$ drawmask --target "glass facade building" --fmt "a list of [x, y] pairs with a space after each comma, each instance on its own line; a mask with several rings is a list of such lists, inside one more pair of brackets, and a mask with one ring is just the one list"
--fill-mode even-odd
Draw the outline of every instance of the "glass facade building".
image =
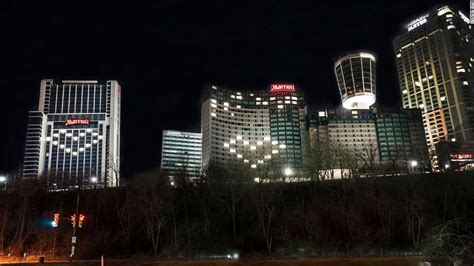
[[403, 107], [408, 108], [420, 108], [422, 112], [427, 143], [432, 149], [436, 143], [445, 140], [474, 140], [474, 74], [472, 67], [474, 63], [474, 42], [468, 19], [460, 10], [449, 6], [435, 8], [404, 25], [401, 29], [401, 33], [395, 38], [393, 42]]
[[58, 82], [51, 80], [43, 80], [41, 84], [39, 106], [38, 111], [30, 111], [22, 172], [23, 178], [34, 178], [45, 177], [50, 187], [62, 187], [80, 184], [85, 186], [112, 187], [119, 185], [120, 172], [120, 85], [115, 81], [87, 81], [65, 80]]
[[305, 122], [306, 110], [303, 94], [296, 91], [295, 86], [291, 84], [273, 84], [269, 90], [251, 91], [245, 91], [233, 90], [215, 86], [209, 87], [203, 100], [201, 126], [202, 124], [202, 150], [203, 168], [213, 164], [224, 164], [231, 160], [240, 160], [251, 168], [259, 168], [262, 164], [274, 163], [278, 169], [288, 167], [297, 170], [303, 166], [305, 148]]
[[165, 130], [163, 133], [161, 159], [161, 169], [171, 178], [180, 175], [187, 178], [194, 179], [200, 177], [201, 173], [201, 156], [202, 136], [200, 133], [180, 132], [182, 131]]
[[414, 160], [424, 166], [429, 165], [426, 142], [424, 136], [424, 132], [420, 110], [410, 109], [411, 110], [382, 109], [374, 106], [370, 109], [352, 110], [343, 109], [312, 111], [308, 113], [308, 126], [310, 147], [314, 150], [319, 145], [329, 145], [331, 149], [343, 151], [353, 155], [357, 160], [360, 168], [369, 160], [377, 164], [384, 164], [390, 162], [396, 161], [406, 166], [408, 162]]

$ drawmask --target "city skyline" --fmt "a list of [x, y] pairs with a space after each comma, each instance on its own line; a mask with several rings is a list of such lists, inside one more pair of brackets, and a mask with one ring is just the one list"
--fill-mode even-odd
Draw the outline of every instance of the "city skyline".
[[[207, 56], [201, 52], [214, 48], [223, 48], [204, 41], [195, 35], [188, 44], [181, 37], [170, 41], [164, 48], [179, 47], [175, 50], [171, 50], [171, 54], [178, 54], [185, 59], [192, 59], [186, 65], [174, 64], [166, 66], [144, 59], [144, 53], [139, 53], [140, 60], [134, 62], [133, 57], [126, 58], [125, 62], [118, 62], [119, 51], [106, 52], [107, 45], [102, 45], [95, 51], [93, 42], [86, 44], [84, 49], [74, 43], [72, 50], [76, 49], [77, 55], [70, 51], [63, 56], [52, 53], [49, 47], [57, 47], [45, 38], [37, 38], [30, 47], [26, 46], [14, 49], [20, 57], [11, 70], [5, 69], [8, 78], [2, 80], [2, 86], [14, 89], [1, 91], [7, 96], [3, 99], [15, 99], [2, 104], [2, 111], [10, 111], [11, 117], [7, 117], [7, 124], [16, 134], [2, 133], [2, 137], [9, 140], [6, 144], [6, 150], [2, 149], [0, 171], [11, 171], [18, 167], [21, 161], [26, 123], [27, 110], [33, 109], [37, 94], [36, 90], [41, 79], [48, 78], [63, 78], [86, 79], [110, 78], [118, 80], [124, 88], [125, 99], [123, 108], [123, 159], [132, 161], [125, 166], [125, 176], [144, 170], [158, 167], [160, 156], [160, 133], [164, 129], [199, 131], [199, 114], [200, 102], [195, 98], [201, 95], [205, 85], [213, 83], [220, 85], [248, 89], [256, 87], [262, 88], [275, 81], [284, 81], [295, 83], [304, 91], [308, 103], [312, 105], [325, 106], [340, 106], [336, 80], [333, 74], [333, 64], [336, 58], [348, 51], [356, 49], [367, 49], [375, 51], [378, 60], [377, 101], [385, 105], [396, 106], [400, 105], [398, 85], [391, 42], [394, 36], [405, 21], [435, 6], [427, 1], [409, 9], [411, 13], [393, 15], [396, 19], [390, 23], [385, 37], [378, 37], [376, 42], [354, 38], [354, 44], [347, 43], [332, 47], [324, 42], [319, 41], [305, 33], [316, 33], [309, 26], [300, 27], [309, 21], [319, 22], [311, 19], [315, 10], [311, 10], [299, 20], [289, 23], [289, 28], [283, 28], [287, 21], [272, 20], [274, 24], [266, 25], [257, 11], [250, 18], [256, 20], [261, 27], [272, 26], [283, 30], [283, 35], [299, 34], [304, 41], [284, 42], [284, 36], [268, 34], [258, 38], [257, 45], [248, 47], [243, 43], [241, 52], [224, 50], [226, 59], [209, 58], [213, 65], [206, 64], [200, 75], [188, 73], [202, 66], [198, 62]], [[236, 58], [235, 54], [245, 54], [244, 58], [256, 56], [261, 48], [271, 48], [269, 52], [256, 59], [256, 65], [265, 67], [262, 74], [256, 74], [258, 67], [253, 65], [244, 71], [244, 76], [232, 73], [246, 65], [243, 59]], [[89, 49], [105, 63], [95, 64], [89, 69], [84, 70], [86, 64], [71, 67], [66, 64], [71, 61], [81, 61], [80, 55], [90, 59]], [[58, 26], [62, 20], [74, 30], [81, 32], [82, 27], [63, 17], [45, 21], [43, 26]], [[353, 23], [369, 36], [375, 26], [367, 23], [368, 18]], [[118, 29], [105, 23], [99, 25], [96, 35]], [[286, 5], [274, 7], [271, 18], [279, 18]], [[177, 7], [168, 2], [168, 6], [155, 7], [161, 10], [168, 8], [175, 12]], [[146, 30], [141, 40], [147, 40], [146, 34], [157, 30], [150, 22], [151, 28]], [[154, 139], [155, 150], [142, 144]], [[468, 4], [460, 1], [455, 4], [463, 10], [467, 9]], [[21, 80], [12, 87], [10, 79], [18, 76]], [[125, 36], [133, 37], [133, 30], [125, 28]], [[239, 33], [239, 25], [225, 24]], [[25, 52], [41, 62], [29, 61]], [[230, 35], [222, 44], [235, 42]], [[43, 56], [50, 56], [43, 62], [47, 69], [41, 70]], [[251, 40], [250, 36], [243, 36], [236, 41]], [[177, 80], [184, 72], [187, 82]], [[165, 63], [175, 63], [175, 59], [165, 58]], [[342, 27], [340, 22], [334, 19], [334, 27]], [[325, 58], [317, 51], [327, 49]], [[138, 154], [145, 154], [141, 161], [136, 160]], [[263, 10], [263, 4], [258, 4], [256, 10]], [[144, 115], [148, 116], [136, 120], [136, 115]], [[309, 3], [301, 3], [297, 8], [302, 8]], [[316, 44], [321, 45], [310, 48], [308, 44]], [[288, 51], [298, 52], [290, 57]], [[174, 73], [170, 78], [159, 78]], [[217, 33], [218, 28], [206, 34]], [[221, 67], [220, 73], [211, 73]], [[154, 54], [154, 59], [159, 60], [158, 54]], [[335, 41], [341, 41], [340, 37], [334, 37]], [[248, 34], [259, 32], [260, 28]], [[367, 3], [358, 8], [368, 7]], [[349, 16], [342, 11], [341, 16]], [[266, 63], [262, 63], [268, 59], [274, 59]], [[182, 105], [188, 107], [180, 111]], [[12, 5], [13, 15], [16, 7]], [[183, 31], [189, 33], [190, 27]], [[377, 16], [383, 16], [383, 10]], [[150, 47], [146, 47], [145, 51], [150, 51]], [[192, 42], [200, 40], [197, 45]], [[209, 44], [205, 49], [201, 46]], [[6, 62], [13, 59], [9, 57]]]

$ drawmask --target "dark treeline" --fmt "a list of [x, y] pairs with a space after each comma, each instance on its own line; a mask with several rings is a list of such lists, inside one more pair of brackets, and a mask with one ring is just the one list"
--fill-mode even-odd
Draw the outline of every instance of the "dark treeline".
[[[444, 246], [435, 240], [442, 231], [451, 228], [465, 228], [464, 234], [469, 240], [469, 222], [474, 216], [474, 177], [472, 173], [459, 173], [406, 176], [358, 178], [317, 182], [284, 183], [267, 180], [263, 183], [257, 183], [247, 180], [248, 175], [223, 168], [215, 170], [205, 183], [189, 183], [177, 177], [175, 186], [171, 186], [167, 177], [158, 172], [149, 172], [136, 176], [129, 181], [127, 186], [120, 188], [57, 192], [46, 192], [41, 183], [24, 181], [17, 183], [14, 191], [0, 193], [0, 249], [6, 254], [18, 255], [24, 253], [63, 257], [69, 256], [72, 227], [68, 219], [75, 211], [77, 194], [80, 193], [79, 212], [86, 216], [84, 227], [79, 229], [76, 258], [96, 258], [102, 254], [111, 257], [125, 257], [138, 254], [157, 256], [164, 258], [192, 258], [202, 254], [214, 255], [238, 252], [243, 256], [328, 256], [332, 254], [359, 255], [387, 255], [389, 251], [417, 251], [441, 257]], [[51, 228], [53, 213], [60, 213], [61, 219], [58, 228]]]

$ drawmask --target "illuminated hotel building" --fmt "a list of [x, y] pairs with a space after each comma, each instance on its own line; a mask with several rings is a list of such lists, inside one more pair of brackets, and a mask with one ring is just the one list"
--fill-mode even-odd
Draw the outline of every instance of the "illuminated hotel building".
[[339, 89], [342, 101], [343, 107], [347, 109], [369, 109], [370, 106], [376, 102], [376, 59], [373, 54], [366, 52], [356, 52], [340, 58], [335, 64], [334, 68]]
[[[343, 155], [347, 155], [354, 160], [359, 168], [367, 167], [367, 163], [380, 164], [396, 164], [405, 169], [410, 162], [416, 161], [419, 166], [418, 171], [429, 169], [429, 163], [421, 115], [419, 109], [387, 109], [374, 106], [370, 109], [349, 110], [342, 108], [329, 110], [311, 111], [308, 115], [308, 126], [310, 147], [315, 152], [324, 153], [326, 147]], [[341, 161], [339, 167], [343, 167], [349, 162]]]
[[23, 178], [46, 178], [50, 187], [59, 187], [75, 185], [107, 187], [119, 186], [120, 172], [120, 86], [116, 81], [98, 81], [70, 80], [56, 81], [48, 79], [41, 81], [39, 107], [37, 111], [30, 111], [22, 172]]
[[202, 135], [202, 157], [204, 170], [211, 165], [217, 164], [221, 165], [234, 160], [239, 160], [251, 168], [259, 168], [264, 165], [273, 165], [272, 169], [279, 171], [285, 168], [295, 169], [295, 173], [303, 167], [306, 140], [305, 125], [306, 108], [303, 94], [297, 91], [293, 84], [273, 84], [268, 90], [254, 91], [247, 91], [233, 90], [215, 86], [208, 87], [202, 106], [202, 117], [201, 121]]
[[163, 131], [161, 161], [161, 169], [171, 178], [180, 175], [187, 178], [193, 179], [199, 177], [201, 173], [201, 160], [202, 140], [202, 136], [200, 133], [180, 132], [182, 131], [165, 130]]
[[474, 75], [472, 67], [474, 63], [474, 44], [468, 18], [459, 10], [448, 6], [444, 6], [430, 11], [413, 20], [402, 27], [401, 32], [393, 41], [402, 100], [404, 108], [420, 108], [422, 112], [427, 143], [432, 149], [436, 143], [444, 140], [468, 141], [474, 139]]

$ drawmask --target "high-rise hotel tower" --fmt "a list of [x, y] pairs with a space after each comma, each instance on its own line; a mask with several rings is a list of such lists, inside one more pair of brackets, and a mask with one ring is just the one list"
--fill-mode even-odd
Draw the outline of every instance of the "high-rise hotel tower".
[[202, 135], [202, 158], [204, 171], [209, 165], [217, 164], [221, 165], [231, 161], [239, 160], [253, 169], [258, 169], [265, 165], [273, 164], [271, 169], [275, 171], [287, 169], [286, 174], [290, 173], [289, 168], [296, 173], [303, 167], [303, 159], [305, 151], [306, 136], [305, 123], [306, 109], [303, 94], [297, 91], [293, 84], [272, 84], [268, 90], [254, 91], [246, 91], [232, 90], [215, 86], [208, 87], [202, 106], [202, 117], [201, 121]]
[[443, 140], [474, 140], [474, 74], [473, 70], [474, 58], [474, 41], [468, 18], [458, 9], [449, 6], [445, 6], [440, 8], [436, 8], [412, 20], [402, 27], [401, 32], [393, 41], [400, 88], [404, 108], [418, 108], [422, 110], [425, 132], [428, 146], [433, 147], [437, 143]]
[[76, 185], [107, 187], [118, 186], [120, 177], [120, 99], [121, 88], [117, 81], [98, 81], [70, 80], [56, 81], [48, 79], [41, 81], [39, 105], [38, 110], [30, 112], [27, 133], [22, 174], [24, 178], [34, 178], [45, 177], [50, 187], [60, 187]]

